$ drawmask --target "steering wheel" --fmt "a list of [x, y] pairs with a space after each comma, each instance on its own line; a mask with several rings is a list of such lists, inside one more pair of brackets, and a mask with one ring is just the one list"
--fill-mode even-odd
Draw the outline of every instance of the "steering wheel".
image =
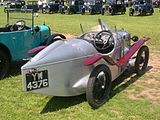
[[10, 30], [11, 31], [17, 31], [18, 30], [19, 31], [24, 29], [25, 25], [26, 24], [24, 20], [20, 20], [15, 23], [16, 24], [11, 25]]
[[113, 34], [112, 35], [111, 31], [105, 30], [101, 30], [103, 31], [98, 32], [95, 37], [94, 42], [94, 44], [95, 48], [101, 52], [105, 51], [106, 50], [112, 46], [114, 45], [114, 41]]

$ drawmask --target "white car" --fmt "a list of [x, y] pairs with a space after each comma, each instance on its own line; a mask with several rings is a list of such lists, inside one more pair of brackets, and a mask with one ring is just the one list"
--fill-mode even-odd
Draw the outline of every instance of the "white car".
[[[122, 30], [114, 30], [108, 29], [104, 23], [99, 19], [101, 30], [86, 32], [82, 36], [68, 40], [53, 40], [54, 42], [45, 48], [41, 51], [27, 63], [21, 68], [22, 72], [23, 83], [23, 87], [24, 91], [30, 92], [50, 95], [57, 96], [74, 96], [86, 93], [86, 97], [89, 104], [94, 108], [98, 108], [106, 102], [109, 97], [111, 86], [112, 81], [116, 79], [120, 75], [127, 69], [131, 66], [135, 66], [135, 71], [138, 75], [142, 75], [145, 71], [147, 67], [149, 56], [149, 50], [147, 46], [143, 45], [149, 38], [141, 38], [139, 41], [137, 36], [131, 37], [129, 32]], [[131, 46], [131, 38], [134, 42]], [[137, 52], [136, 57], [134, 54]]]

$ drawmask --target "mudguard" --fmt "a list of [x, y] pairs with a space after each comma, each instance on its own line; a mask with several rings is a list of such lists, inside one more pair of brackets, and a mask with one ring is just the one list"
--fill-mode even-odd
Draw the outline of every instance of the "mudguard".
[[144, 43], [150, 39], [151, 38], [144, 38], [146, 37], [142, 38], [132, 45], [127, 53], [122, 56], [118, 61], [114, 61], [112, 58], [107, 55], [101, 54], [97, 53], [99, 54], [95, 54], [85, 59], [83, 63], [85, 64], [83, 65], [91, 65], [95, 63], [101, 59], [103, 58], [107, 62], [112, 65], [122, 66], [123, 65], [127, 63], [127, 62], [134, 54]]

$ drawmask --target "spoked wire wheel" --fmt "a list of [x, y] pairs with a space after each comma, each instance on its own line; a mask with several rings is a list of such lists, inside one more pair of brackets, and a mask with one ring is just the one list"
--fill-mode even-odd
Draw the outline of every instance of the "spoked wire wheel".
[[110, 71], [108, 67], [104, 65], [98, 65], [92, 72], [89, 79], [87, 86], [86, 93], [86, 97], [88, 102], [91, 107], [96, 108], [100, 107], [101, 106], [108, 100], [111, 87], [111, 75]]
[[149, 55], [149, 48], [146, 46], [142, 46], [139, 50], [136, 57], [135, 66], [135, 73], [136, 71], [137, 75], [141, 75], [145, 73], [146, 70], [148, 65]]

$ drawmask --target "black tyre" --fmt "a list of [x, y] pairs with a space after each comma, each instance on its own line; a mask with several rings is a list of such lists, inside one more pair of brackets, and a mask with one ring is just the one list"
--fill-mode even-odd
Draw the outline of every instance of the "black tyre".
[[113, 8], [109, 8], [108, 11], [108, 12], [110, 15], [114, 15], [115, 14]]
[[89, 11], [90, 15], [93, 15], [94, 14], [93, 9], [90, 9]]
[[104, 15], [105, 11], [104, 7], [103, 9], [102, 7], [101, 14], [102, 15]]
[[81, 15], [85, 15], [85, 9], [84, 7], [81, 11]]
[[108, 100], [111, 87], [111, 73], [109, 69], [106, 65], [97, 65], [99, 66], [95, 67], [91, 74], [87, 85], [86, 92], [86, 97], [89, 104], [92, 108], [97, 108], [101, 106]]
[[42, 8], [42, 14], [46, 14], [46, 9], [44, 8]]
[[65, 11], [63, 7], [60, 11], [61, 14], [65, 14]]
[[7, 55], [8, 54], [4, 54], [6, 53], [0, 50], [0, 80], [4, 78], [8, 71], [9, 67], [9, 59]]
[[129, 16], [133, 16], [134, 12], [134, 9], [130, 8], [129, 11]]
[[146, 14], [146, 10], [144, 9], [142, 9], [140, 13], [140, 15], [145, 16]]
[[53, 34], [49, 36], [47, 40], [47, 42], [46, 40], [43, 44], [47, 45], [47, 46], [51, 44], [56, 41], [66, 39], [66, 37], [62, 34]]
[[5, 7], [4, 10], [5, 14], [7, 11]]
[[71, 13], [70, 9], [69, 11], [68, 9], [67, 14], [70, 15]]
[[135, 66], [135, 71], [137, 74], [138, 75], [143, 75], [145, 72], [148, 64], [149, 56], [149, 48], [146, 46], [142, 46], [139, 50], [136, 57]]
[[151, 16], [154, 12], [154, 9], [152, 8], [151, 7], [150, 14]]
[[121, 14], [125, 14], [126, 10], [126, 8], [124, 7], [122, 7]]

